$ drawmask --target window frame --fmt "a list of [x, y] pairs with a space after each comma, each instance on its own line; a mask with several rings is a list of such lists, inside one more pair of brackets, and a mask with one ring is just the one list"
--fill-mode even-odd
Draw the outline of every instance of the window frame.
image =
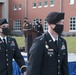
[[[52, 0], [50, 0], [50, 7], [54, 6], [54, 0]], [[53, 1], [53, 5], [52, 2], [52, 1]]]
[[21, 31], [21, 20], [14, 20], [13, 23], [13, 31]]
[[[41, 8], [42, 7], [42, 2], [38, 2], [38, 8]], [[41, 3], [41, 4], [40, 3]], [[40, 5], [39, 5], [40, 4]]]
[[17, 6], [15, 4], [13, 7], [13, 10], [17, 10]]
[[[48, 1], [44, 1], [44, 7], [48, 7]], [[45, 2], [47, 2], [47, 5], [45, 5]]]
[[36, 3], [37, 2], [33, 2], [33, 9], [34, 8], [36, 8], [36, 5], [34, 7], [34, 3], [35, 5]]
[[76, 2], [73, 0], [68, 0], [70, 1], [70, 5], [72, 5]]
[[[75, 32], [76, 30], [76, 17], [70, 17], [69, 22], [69, 31], [71, 32]], [[75, 24], [75, 28], [74, 26]], [[74, 22], [75, 22], [75, 23], [74, 24]], [[75, 30], [74, 31], [74, 29], [75, 29]]]
[[43, 27], [44, 31], [45, 33], [48, 29], [48, 24], [45, 18], [44, 20], [44, 29]]
[[22, 5], [20, 3], [18, 6], [18, 10], [21, 10], [22, 9]]

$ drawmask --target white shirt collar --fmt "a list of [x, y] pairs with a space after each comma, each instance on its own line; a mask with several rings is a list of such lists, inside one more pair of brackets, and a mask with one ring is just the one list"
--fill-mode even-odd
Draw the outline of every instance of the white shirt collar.
[[52, 34], [48, 31], [48, 32], [50, 35], [53, 41], [55, 42], [56, 39], [58, 42], [58, 36], [57, 39], [54, 38]]
[[3, 38], [1, 35], [0, 37], [1, 39], [4, 43], [3, 39], [4, 39], [6, 40], [7, 43], [7, 38], [6, 36]]

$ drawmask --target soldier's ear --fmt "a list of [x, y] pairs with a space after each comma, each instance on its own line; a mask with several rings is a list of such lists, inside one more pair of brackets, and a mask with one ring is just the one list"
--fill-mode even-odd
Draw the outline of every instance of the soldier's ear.
[[0, 28], [0, 33], [2, 33], [2, 28]]

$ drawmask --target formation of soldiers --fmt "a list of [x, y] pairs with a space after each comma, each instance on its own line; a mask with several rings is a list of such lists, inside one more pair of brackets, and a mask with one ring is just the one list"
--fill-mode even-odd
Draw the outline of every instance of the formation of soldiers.
[[33, 24], [31, 23], [29, 23], [28, 18], [24, 18], [24, 22], [23, 27], [25, 29], [31, 29], [36, 31], [37, 32], [37, 36], [38, 36], [42, 35], [43, 31], [43, 28], [41, 22], [40, 23], [38, 19], [34, 20]]

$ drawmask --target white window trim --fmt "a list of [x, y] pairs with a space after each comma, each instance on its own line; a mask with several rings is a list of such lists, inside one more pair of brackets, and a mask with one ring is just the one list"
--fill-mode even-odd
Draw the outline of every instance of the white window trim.
[[68, 4], [73, 5], [74, 5], [75, 1], [72, 3], [71, 2]]
[[[45, 18], [44, 21], [44, 29], [43, 27], [45, 33], [46, 32], [48, 31], [46, 30], [45, 29]], [[46, 24], [48, 25], [48, 23]], [[48, 28], [48, 26], [46, 27]]]
[[[70, 19], [69, 19], [69, 32], [76, 32], [76, 30], [70, 30]], [[74, 18], [73, 16], [72, 18]], [[76, 23], [75, 24], [76, 25]], [[70, 17], [71, 18], [71, 17]], [[75, 17], [76, 18], [76, 17]]]
[[38, 8], [42, 8], [42, 6], [38, 6]]
[[18, 8], [18, 10], [21, 10], [23, 8]]
[[35, 8], [37, 7], [32, 7]]
[[44, 5], [44, 7], [48, 7], [48, 5]]
[[71, 3], [70, 3], [69, 5], [75, 5]]
[[[15, 30], [20, 28], [21, 30], [21, 24], [18, 28], [18, 26], [14, 24], [18, 23], [22, 23], [20, 22], [14, 22], [17, 21], [22, 21], [20, 20], [14, 20], [13, 22], [13, 31], [22, 31], [20, 30]], [[16, 26], [17, 26], [15, 29], [14, 28]]]
[[22, 5], [21, 4], [18, 6], [18, 10], [21, 10], [22, 9]]
[[[39, 2], [38, 4], [38, 8], [42, 8], [42, 2]], [[41, 6], [39, 6], [39, 3], [41, 3]]]
[[50, 5], [50, 7], [54, 7], [54, 5]]
[[36, 8], [36, 6], [34, 6], [35, 2], [33, 2], [33, 8]]
[[[13, 10], [17, 10], [17, 6], [15, 5], [13, 6]], [[16, 8], [14, 7], [16, 6]]]
[[16, 10], [18, 9], [13, 9]]
[[[55, 4], [51, 4], [50, 2], [50, 7], [53, 7], [54, 5]], [[54, 2], [54, 1], [53, 0], [53, 2]]]

